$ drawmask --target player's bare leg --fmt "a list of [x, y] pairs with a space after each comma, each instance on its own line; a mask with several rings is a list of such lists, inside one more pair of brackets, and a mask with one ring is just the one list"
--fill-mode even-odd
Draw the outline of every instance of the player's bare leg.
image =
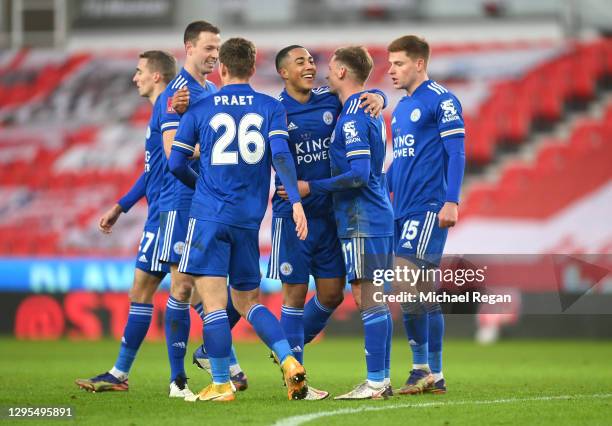
[[[427, 325], [421, 326], [418, 324], [411, 324], [406, 323], [406, 328], [413, 353], [414, 362], [408, 378], [398, 393], [412, 395], [426, 393], [434, 384], [434, 378], [431, 372], [427, 359]], [[418, 302], [420, 294], [434, 291], [435, 287], [432, 281], [428, 281], [425, 277], [419, 275], [420, 279], [415, 282], [400, 282], [399, 280], [393, 283], [393, 290], [396, 294], [400, 293], [413, 294], [417, 302], [409, 303], [411, 302], [402, 303], [401, 306], [404, 316], [413, 322], [427, 322], [428, 311], [431, 307], [423, 303]], [[409, 271], [407, 277], [417, 276], [416, 273], [423, 270], [410, 261], [402, 257], [396, 257], [394, 261], [394, 269], [405, 270]], [[414, 274], [410, 271], [416, 271]], [[426, 334], [422, 337], [420, 334]], [[424, 355], [420, 353], [424, 351]]]
[[[386, 304], [382, 303], [376, 302], [372, 296], [374, 285], [371, 280], [359, 279], [353, 281], [351, 284], [352, 291], [355, 302], [362, 314], [362, 318], [364, 322], [365, 335], [366, 363], [370, 367], [371, 363], [370, 357], [377, 355], [379, 359], [382, 355], [384, 365], [384, 354], [385, 350], [384, 346], [387, 339], [386, 314], [381, 317], [380, 320], [374, 318], [374, 322], [380, 322], [384, 323], [384, 327], [385, 336], [380, 336], [383, 340], [374, 345], [368, 342], [369, 336], [367, 327], [371, 315], [380, 315], [380, 311], [387, 310]], [[378, 400], [387, 398], [387, 386], [384, 381], [376, 382], [368, 378], [348, 393], [335, 397], [336, 400], [354, 400], [371, 399]], [[377, 350], [377, 354], [371, 353], [373, 346]], [[380, 343], [384, 344], [381, 352], [380, 348]], [[369, 368], [368, 369], [368, 377], [370, 374]]]
[[316, 278], [315, 282], [317, 297], [320, 303], [326, 307], [332, 310], [336, 309], [344, 300], [344, 290], [346, 282], [346, 277], [337, 277], [333, 278]]
[[283, 283], [282, 288], [283, 304], [287, 306], [302, 309], [304, 308], [305, 301], [308, 290], [307, 284], [291, 284]]
[[153, 297], [161, 282], [161, 278], [136, 268], [135, 271], [133, 283], [129, 293], [130, 302], [141, 303], [153, 303]]
[[170, 295], [177, 300], [184, 303], [189, 303], [191, 299], [192, 291], [194, 286], [194, 282], [193, 277], [187, 274], [178, 271], [178, 265], [173, 263], [170, 267], [171, 271], [171, 282]]
[[[120, 370], [115, 366], [109, 371], [88, 379], [75, 379], [76, 385], [85, 390], [92, 392], [115, 391], [126, 391], [129, 389], [128, 376], [128, 371]], [[154, 295], [161, 281], [161, 277], [146, 272], [136, 267], [132, 286], [129, 292], [130, 302], [138, 304], [152, 304]], [[122, 346], [126, 345], [126, 337], [124, 332]], [[146, 309], [152, 313], [152, 307]], [[134, 354], [130, 357], [133, 362]], [[129, 368], [122, 367], [123, 369], [128, 370]], [[132, 338], [129, 335], [127, 339]]]

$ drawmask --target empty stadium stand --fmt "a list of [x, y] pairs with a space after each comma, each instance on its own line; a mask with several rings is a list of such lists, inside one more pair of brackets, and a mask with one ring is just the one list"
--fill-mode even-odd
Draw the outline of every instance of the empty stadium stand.
[[[69, 54], [39, 49], [0, 53], [0, 246], [2, 256], [40, 256], [55, 255], [124, 256], [133, 254], [145, 212], [144, 206], [137, 206], [134, 212], [120, 220], [113, 235], [106, 237], [96, 231], [98, 217], [128, 188], [141, 172], [143, 160], [143, 142], [150, 106], [138, 97], [131, 81], [137, 52], [127, 50], [108, 54]], [[612, 40], [602, 39], [561, 45], [550, 43], [496, 43], [435, 46], [429, 75], [456, 92], [463, 104], [466, 119], [468, 172], [476, 173], [500, 160], [499, 153], [514, 150], [531, 140], [534, 132], [542, 132], [567, 119], [567, 111], [581, 111], [600, 99], [601, 93], [612, 86]], [[550, 137], [535, 147], [536, 154], [534, 162], [512, 160], [500, 168], [501, 172], [495, 182], [479, 182], [477, 177], [463, 195], [461, 217], [483, 217], [544, 218], [560, 211], [584, 195], [608, 183], [612, 178], [612, 102], [599, 118], [585, 117], [577, 121], [566, 138]], [[265, 92], [276, 95], [282, 88], [272, 64], [274, 52], [264, 51], [259, 54], [258, 73], [252, 85]], [[375, 45], [371, 50], [376, 66], [369, 86], [386, 90], [392, 108], [403, 93], [393, 90], [388, 81], [386, 50]], [[319, 81], [323, 85], [329, 49], [314, 50], [319, 67]], [[261, 233], [263, 246], [269, 245], [268, 222]]]

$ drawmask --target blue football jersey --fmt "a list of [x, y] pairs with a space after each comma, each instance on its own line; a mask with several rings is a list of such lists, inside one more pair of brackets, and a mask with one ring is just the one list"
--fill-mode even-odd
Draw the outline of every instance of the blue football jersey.
[[386, 129], [383, 117], [374, 118], [359, 108], [361, 92], [349, 97], [345, 103], [335, 127], [330, 146], [331, 174], [335, 176], [348, 172], [350, 168], [349, 159], [369, 158], [371, 163], [369, 180], [367, 186], [333, 193], [333, 205], [338, 231], [338, 236], [342, 238], [365, 237], [381, 237], [393, 235], [393, 214], [386, 184], [386, 177], [383, 169], [385, 160], [386, 142]]
[[205, 98], [190, 107], [183, 116], [174, 141], [172, 149], [191, 155], [196, 144], [200, 142], [200, 171], [192, 204], [190, 216], [202, 220], [206, 220], [249, 229], [258, 229], [267, 208], [270, 185], [272, 156], [269, 142], [272, 137], [288, 138], [286, 112], [279, 101], [267, 95], [255, 91], [247, 84], [234, 84], [225, 86], [215, 94]]
[[[190, 95], [190, 104], [192, 105], [201, 99], [217, 91], [216, 85], [208, 81], [204, 87], [182, 67], [178, 75], [170, 82], [164, 91], [160, 96], [162, 105], [161, 126], [162, 135], [165, 130], [177, 129], [181, 118], [179, 114], [172, 108], [172, 97], [176, 91], [187, 85]], [[163, 182], [160, 197], [160, 211], [183, 210], [190, 208], [194, 191], [182, 183], [170, 172], [166, 155], [163, 156], [164, 168]], [[197, 171], [199, 164], [197, 160], [191, 161], [191, 167]]]
[[148, 214], [146, 224], [154, 226], [159, 224], [159, 195], [161, 190], [164, 164], [163, 163], [165, 156], [164, 154], [160, 120], [162, 107], [161, 96], [158, 96], [154, 104], [150, 120], [147, 128], [145, 144], [145, 163], [144, 167], [145, 177], [145, 191], [148, 207]]
[[465, 134], [461, 105], [457, 98], [444, 87], [432, 80], [426, 80], [409, 96], [405, 96], [399, 102], [392, 115], [393, 156], [394, 156], [390, 179], [395, 217], [400, 219], [408, 214], [426, 211], [439, 210], [445, 202], [447, 187], [447, 177], [448, 155], [445, 150], [443, 141], [454, 138], [463, 138]]
[[[322, 87], [313, 89], [309, 101], [303, 104], [294, 99], [284, 90], [279, 97], [287, 113], [289, 137], [289, 147], [295, 163], [298, 180], [308, 181], [330, 177], [329, 147], [336, 120], [343, 106], [337, 96], [331, 93], [328, 87]], [[302, 200], [303, 206], [307, 217], [324, 217], [332, 214], [332, 197], [327, 194], [309, 195]], [[292, 208], [290, 202], [281, 199], [275, 192], [272, 200], [274, 217], [281, 217], [292, 218]], [[281, 185], [280, 179], [276, 176], [275, 181], [276, 185]]]

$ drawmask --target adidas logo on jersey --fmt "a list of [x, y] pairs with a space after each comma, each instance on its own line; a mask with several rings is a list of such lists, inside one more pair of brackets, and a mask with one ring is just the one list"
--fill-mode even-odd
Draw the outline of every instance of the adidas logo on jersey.
[[298, 345], [292, 348], [291, 349], [292, 352], [294, 352], [298, 353], [303, 351], [301, 347]]
[[396, 118], [394, 115], [391, 122], [391, 124], [395, 124], [396, 122]]
[[411, 241], [407, 241], [401, 245], [403, 246], [401, 247], [408, 249], [412, 249], [413, 247], [411, 243], [409, 242]]
[[148, 261], [145, 255], [143, 253], [139, 258], [138, 260], [141, 262], [146, 263], [148, 263]]
[[288, 129], [289, 131], [298, 129], [298, 126], [292, 122], [290, 122], [288, 126]]
[[186, 347], [186, 346], [185, 342], [181, 341], [180, 341], [172, 344], [173, 347], [182, 348], [180, 349], [185, 349]]
[[417, 346], [418, 345], [417, 343], [414, 339], [410, 339], [409, 341], [409, 345], [413, 346]]

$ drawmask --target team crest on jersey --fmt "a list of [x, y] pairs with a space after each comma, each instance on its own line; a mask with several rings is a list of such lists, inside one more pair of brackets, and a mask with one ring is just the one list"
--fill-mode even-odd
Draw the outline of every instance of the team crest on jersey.
[[352, 143], [359, 142], [360, 140], [358, 133], [358, 132], [355, 127], [355, 121], [351, 120], [352, 121], [348, 121], [343, 124], [343, 130], [345, 138], [345, 144], [348, 144], [347, 145]]
[[323, 115], [323, 119], [324, 123], [328, 125], [332, 124], [333, 120], [333, 115], [331, 111], [325, 111]]
[[280, 266], [280, 270], [282, 274], [286, 276], [291, 275], [292, 271], [293, 273], [293, 268], [291, 264], [287, 262], [283, 262]]
[[173, 247], [174, 252], [178, 255], [182, 255], [184, 251], [185, 245], [185, 243], [181, 241], [177, 242], [176, 242]]
[[173, 107], [172, 106], [172, 97], [169, 97], [167, 100], [167, 112], [170, 113], [175, 113], [175, 111]]
[[456, 107], [455, 107], [452, 99], [441, 101], [440, 106], [444, 112], [444, 116], [442, 119], [442, 123], [446, 123], [460, 119]]
[[421, 112], [419, 108], [415, 108], [412, 112], [410, 116], [410, 118], [412, 122], [416, 122], [420, 119], [421, 115]]
[[149, 125], [147, 128], [146, 135], [146, 139], [149, 139], [151, 135], [151, 130]]

